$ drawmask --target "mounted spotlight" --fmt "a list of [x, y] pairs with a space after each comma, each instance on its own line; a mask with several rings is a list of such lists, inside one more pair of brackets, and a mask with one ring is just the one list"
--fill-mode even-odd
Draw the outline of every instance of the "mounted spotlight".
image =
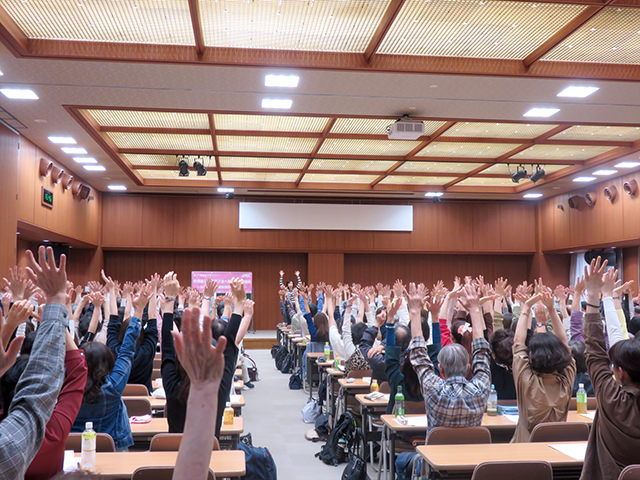
[[199, 157], [197, 158], [199, 159], [194, 162], [193, 166], [197, 173], [197, 176], [206, 176], [207, 172], [207, 170], [201, 162]]
[[543, 178], [546, 174], [544, 169], [539, 165], [538, 165], [535, 172], [530, 176], [530, 180], [534, 183]]
[[527, 176], [527, 172], [524, 166], [524, 165], [521, 164], [518, 168], [516, 172], [511, 175], [511, 178], [514, 183], [519, 183], [519, 181], [523, 179]]
[[184, 158], [180, 160], [178, 164], [179, 168], [179, 176], [184, 177], [189, 176], [189, 166], [186, 160]]

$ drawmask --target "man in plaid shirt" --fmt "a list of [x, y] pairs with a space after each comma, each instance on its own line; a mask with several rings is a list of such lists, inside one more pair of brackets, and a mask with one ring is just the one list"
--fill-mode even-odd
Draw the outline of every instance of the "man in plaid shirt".
[[[460, 300], [471, 316], [473, 333], [472, 354], [472, 380], [465, 380], [469, 364], [468, 353], [462, 345], [452, 344], [444, 346], [438, 355], [439, 367], [444, 379], [440, 378], [435, 372], [427, 350], [427, 344], [422, 335], [421, 320], [420, 313], [426, 301], [426, 288], [422, 285], [410, 284], [409, 291], [404, 290], [407, 298], [410, 319], [412, 340], [408, 348], [410, 361], [419, 379], [425, 403], [428, 422], [427, 436], [432, 428], [440, 426], [455, 427], [480, 426], [485, 411], [490, 390], [490, 344], [482, 337], [485, 326], [477, 289], [471, 283], [462, 288]], [[398, 478], [401, 478], [407, 461], [398, 457]]]

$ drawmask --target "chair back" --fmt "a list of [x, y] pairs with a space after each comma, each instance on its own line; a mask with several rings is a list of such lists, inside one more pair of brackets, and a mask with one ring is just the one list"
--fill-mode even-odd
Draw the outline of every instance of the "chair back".
[[[179, 449], [183, 434], [179, 433], [163, 433], [161, 434], [156, 434], [151, 441], [149, 451], [178, 451]], [[220, 450], [218, 439], [214, 437], [213, 450]]]
[[517, 400], [508, 400], [504, 399], [502, 400], [498, 400], [498, 405], [503, 406], [517, 406]]
[[347, 378], [356, 378], [371, 377], [372, 373], [372, 372], [371, 368], [367, 370], [351, 370], [347, 376]]
[[121, 396], [150, 396], [146, 386], [141, 384], [127, 384]]
[[635, 465], [630, 465], [624, 468], [617, 480], [640, 480], [640, 463]]
[[[110, 435], [105, 433], [96, 433], [96, 452], [116, 452], [114, 441]], [[72, 450], [75, 452], [81, 452], [81, 433], [75, 432], [71, 432], [66, 440], [65, 450]]]
[[550, 463], [543, 461], [516, 461], [494, 462], [488, 461], [480, 464], [475, 467], [471, 480], [512, 480], [516, 478], [519, 480], [553, 480], [553, 472]]
[[[135, 470], [131, 476], [131, 480], [172, 480], [174, 468], [173, 466], [158, 466], [154, 467], [140, 467]], [[215, 476], [212, 470], [210, 468], [208, 472], [207, 480], [215, 480]]]
[[587, 423], [569, 422], [550, 422], [539, 424], [535, 426], [531, 433], [529, 442], [556, 442], [579, 441], [587, 441], [589, 436], [589, 427]]
[[161, 370], [158, 368], [153, 368], [152, 373], [152, 381], [157, 379], [162, 378]]
[[467, 444], [492, 444], [490, 431], [485, 427], [480, 426], [478, 427], [436, 427], [431, 430], [427, 437], [427, 445], [444, 445]]
[[[597, 405], [597, 401], [596, 397], [587, 397], [587, 409], [590, 410], [595, 410], [599, 407]], [[569, 410], [577, 410], [577, 401], [576, 397], [573, 397], [570, 399]]]
[[135, 416], [152, 415], [151, 405], [148, 399], [144, 398], [137, 398], [129, 397], [127, 398], [123, 398], [127, 411], [129, 417]]
[[161, 357], [157, 357], [153, 359], [153, 368], [156, 369], [161, 369], [162, 359]]
[[379, 391], [380, 393], [389, 394], [391, 392], [389, 383], [385, 381], [386, 382], [382, 382], [379, 386]]

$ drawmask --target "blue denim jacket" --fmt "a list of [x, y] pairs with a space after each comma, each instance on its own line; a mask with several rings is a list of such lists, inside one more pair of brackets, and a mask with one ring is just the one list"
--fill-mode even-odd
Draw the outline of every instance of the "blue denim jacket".
[[121, 396], [129, 378], [135, 347], [141, 328], [141, 320], [132, 316], [112, 371], [107, 377], [105, 383], [101, 388], [102, 393], [98, 401], [90, 404], [83, 400], [80, 410], [72, 428], [71, 432], [82, 432], [87, 421], [93, 422], [93, 427], [96, 432], [109, 434], [113, 439], [117, 450], [133, 445], [133, 438], [131, 432], [128, 414]]

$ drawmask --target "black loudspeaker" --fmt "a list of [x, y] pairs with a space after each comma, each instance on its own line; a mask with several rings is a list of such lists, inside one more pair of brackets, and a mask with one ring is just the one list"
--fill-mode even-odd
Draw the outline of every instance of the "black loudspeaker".
[[585, 251], [584, 258], [587, 263], [590, 263], [594, 258], [601, 257], [602, 261], [607, 260], [609, 267], [616, 267], [618, 262], [617, 261], [617, 250], [613, 248], [607, 249], [596, 249]]
[[67, 259], [69, 258], [70, 247], [68, 245], [60, 243], [55, 243], [42, 243], [41, 245], [45, 247], [51, 247], [53, 250], [55, 262], [58, 263], [62, 254], [66, 255]]

